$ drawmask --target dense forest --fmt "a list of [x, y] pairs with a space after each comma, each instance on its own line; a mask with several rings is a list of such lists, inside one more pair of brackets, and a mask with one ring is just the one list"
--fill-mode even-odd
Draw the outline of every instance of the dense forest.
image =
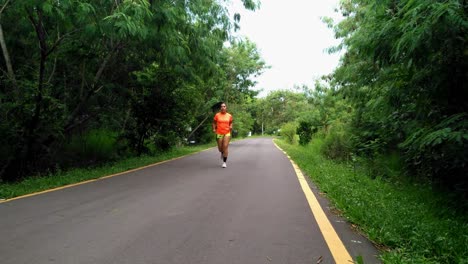
[[[342, 0], [338, 11], [345, 17], [338, 23], [327, 17], [322, 20], [342, 43], [336, 47], [330, 47], [329, 52], [342, 52], [341, 63], [334, 72], [317, 80], [314, 86], [285, 87], [258, 99], [254, 79], [268, 68], [255, 44], [246, 39], [232, 37], [239, 25], [240, 15], [228, 13], [227, 1], [165, 1], [132, 0], [116, 1], [28, 0], [18, 1], [2, 0], [0, 7], [0, 40], [2, 51], [0, 62], [0, 176], [2, 181], [15, 181], [25, 176], [77, 166], [93, 165], [128, 156], [152, 153], [190, 142], [210, 142], [209, 122], [215, 102], [226, 101], [236, 117], [236, 132], [241, 137], [252, 131], [256, 134], [281, 135], [293, 142], [299, 134], [298, 144], [306, 145], [316, 137], [324, 138], [323, 154], [333, 159], [366, 164], [372, 177], [390, 177], [396, 174], [417, 180], [421, 180], [463, 194], [468, 193], [468, 140], [467, 35], [466, 2], [458, 0], [431, 1], [419, 0], [393, 1]], [[261, 6], [258, 1], [244, 0], [245, 9], [254, 10]]]
[[[190, 141], [203, 142], [212, 139], [203, 125], [212, 112], [211, 106], [221, 100], [229, 102], [237, 111], [238, 133], [246, 133], [250, 120], [245, 120], [247, 125], [242, 126], [245, 109], [242, 105], [256, 95], [250, 88], [256, 84], [251, 78], [261, 73], [266, 66], [259, 54], [255, 44], [246, 39], [234, 38], [232, 33], [239, 27], [240, 15], [229, 13], [225, 1], [175, 1], [121, 0], [117, 1], [33, 0], [1, 0], [0, 5], [0, 40], [2, 51], [0, 63], [0, 179], [6, 182], [18, 180], [26, 176], [66, 169], [72, 167], [93, 165], [124, 157], [160, 151]], [[246, 9], [255, 10], [259, 3], [251, 0], [242, 0]]]
[[404, 164], [406, 174], [412, 177], [422, 177], [432, 182], [462, 191], [468, 191], [467, 167], [468, 155], [468, 126], [467, 51], [466, 46], [468, 22], [466, 18], [467, 5], [466, 1], [451, 0], [443, 1], [428, 1], [420, 0], [390, 1], [344, 1], [341, 9], [346, 19], [335, 27], [336, 36], [343, 39], [341, 48], [347, 49], [341, 65], [334, 73], [331, 83], [333, 88], [352, 106], [352, 114], [346, 126], [347, 131], [350, 135], [352, 150], [358, 155], [377, 159], [381, 154], [399, 156]]

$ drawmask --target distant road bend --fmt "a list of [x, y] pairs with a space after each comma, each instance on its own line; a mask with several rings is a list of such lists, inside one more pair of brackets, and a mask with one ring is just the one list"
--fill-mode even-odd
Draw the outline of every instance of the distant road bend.
[[375, 256], [378, 252], [365, 238], [353, 232], [345, 221], [329, 212], [326, 199], [317, 195], [317, 191], [282, 151], [275, 146], [271, 138], [250, 138], [231, 143], [227, 169], [221, 168], [221, 161], [216, 148], [152, 166], [132, 172], [46, 193], [0, 203], [0, 255], [2, 264], [42, 263], [77, 264], [111, 263], [191, 264], [275, 264], [351, 263], [360, 255], [366, 263], [380, 263]]

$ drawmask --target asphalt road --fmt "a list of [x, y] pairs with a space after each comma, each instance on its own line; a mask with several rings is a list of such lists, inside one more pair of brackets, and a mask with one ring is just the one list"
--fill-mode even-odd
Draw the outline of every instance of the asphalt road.
[[0, 203], [0, 264], [40, 263], [91, 263], [214, 264], [296, 264], [335, 263], [334, 244], [343, 243], [352, 259], [361, 256], [365, 263], [379, 263], [376, 257], [377, 251], [365, 238], [355, 233], [345, 221], [329, 212], [327, 201], [317, 193], [316, 188], [309, 183], [329, 221], [340, 238], [331, 242], [325, 239], [330, 230], [325, 233], [318, 224], [292, 165], [284, 153], [275, 146], [271, 138], [257, 138], [231, 142], [227, 169], [222, 169], [219, 154], [215, 148], [129, 173], [55, 191]]

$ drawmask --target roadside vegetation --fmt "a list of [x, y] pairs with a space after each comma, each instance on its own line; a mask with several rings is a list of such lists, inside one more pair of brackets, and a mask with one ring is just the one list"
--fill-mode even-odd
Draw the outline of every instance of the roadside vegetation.
[[[162, 152], [189, 142], [207, 143], [211, 138], [209, 126], [216, 102], [227, 101], [230, 110], [237, 118], [237, 133], [242, 136], [248, 132], [254, 121], [247, 109], [258, 92], [251, 89], [255, 84], [253, 77], [262, 73], [267, 67], [254, 43], [245, 38], [234, 37], [234, 30], [239, 28], [240, 15], [228, 13], [227, 1], [154, 1], [142, 0], [120, 1], [76, 1], [72, 0], [46, 1], [27, 0], [23, 1], [0, 0], [0, 182], [13, 183], [35, 175], [54, 173], [81, 167], [97, 166], [118, 160], [147, 155], [154, 149]], [[245, 8], [252, 11], [258, 9], [259, 1], [241, 0]]]
[[[202, 147], [213, 140], [209, 124], [217, 103], [224, 100], [235, 117], [235, 134], [242, 138], [248, 134], [282, 136], [284, 148], [335, 203], [337, 208], [383, 249], [382, 259], [387, 263], [468, 263], [467, 201], [468, 195], [468, 56], [466, 48], [468, 24], [466, 1], [456, 0], [432, 1], [422, 0], [382, 1], [352, 0], [340, 1], [339, 11], [345, 18], [336, 23], [330, 18], [321, 18], [341, 42], [328, 52], [342, 52], [341, 62], [334, 72], [320, 78], [311, 86], [280, 87], [259, 99], [255, 79], [268, 68], [255, 44], [247, 39], [233, 37], [233, 31], [239, 27], [240, 15], [227, 13], [226, 1], [103, 1], [18, 1], [0, 0], [0, 41], [2, 54], [0, 63], [0, 198], [7, 198], [111, 174], [200, 150], [188, 146], [194, 142]], [[260, 1], [242, 0], [245, 8], [253, 11], [260, 7]]]
[[382, 253], [380, 257], [384, 263], [468, 263], [468, 216], [466, 212], [467, 206], [461, 206], [459, 201], [449, 194], [442, 192], [425, 183], [408, 181], [407, 178], [394, 178], [390, 180], [382, 177], [371, 174], [372, 170], [367, 165], [352, 161], [342, 162], [333, 161], [325, 157], [322, 152], [325, 143], [323, 137], [316, 137], [310, 144], [303, 146], [296, 144], [290, 144], [284, 139], [275, 141], [298, 165], [305, 174], [309, 176], [318, 187], [321, 193], [331, 200], [338, 212], [350, 222], [362, 233], [375, 243]]

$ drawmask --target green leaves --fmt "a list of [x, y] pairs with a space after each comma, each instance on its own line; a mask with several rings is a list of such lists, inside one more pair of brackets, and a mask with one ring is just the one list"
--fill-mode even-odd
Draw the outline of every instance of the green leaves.
[[243, 3], [245, 8], [249, 10], [254, 10], [260, 7], [260, 1], [256, 0], [242, 0]]
[[468, 182], [463, 175], [468, 157], [468, 153], [462, 149], [466, 132], [465, 124], [468, 98], [464, 84], [468, 82], [466, 73], [468, 69], [466, 47], [467, 20], [463, 2], [458, 0], [438, 1], [411, 0], [399, 1], [375, 1], [352, 0], [343, 2], [341, 9], [348, 17], [335, 27], [336, 36], [343, 38], [343, 44], [347, 50], [343, 58], [343, 63], [334, 73], [333, 84], [352, 103], [355, 110], [352, 117], [352, 134], [356, 140], [355, 147], [368, 155], [373, 156], [396, 150], [404, 151], [408, 167], [414, 176], [423, 175], [440, 180], [448, 185], [468, 186]]
[[[0, 161], [0, 173], [11, 172], [12, 179], [22, 173], [29, 174], [29, 170], [44, 169], [58, 162], [52, 154], [62, 151], [59, 147], [76, 133], [84, 133], [88, 130], [105, 128], [127, 138], [122, 154], [132, 148], [138, 152], [158, 146], [165, 148], [186, 136], [187, 127], [195, 127], [207, 112], [206, 102], [229, 97], [233, 101], [241, 102], [256, 93], [248, 89], [253, 85], [252, 77], [261, 72], [264, 66], [253, 43], [241, 43], [235, 48], [223, 48], [232, 27], [224, 1], [174, 1], [122, 0], [118, 1], [98, 0], [19, 0], [9, 2], [2, 12], [1, 22], [5, 37], [5, 44], [14, 56], [11, 61], [19, 89], [15, 89], [13, 82], [9, 80], [4, 64], [0, 62], [0, 97], [1, 103], [0, 116], [15, 114], [13, 118], [8, 118], [8, 126], [0, 126], [0, 135], [9, 135], [6, 145], [7, 152]], [[247, 1], [250, 9], [257, 5], [255, 1]], [[35, 157], [42, 157], [44, 162], [36, 161]], [[226, 95], [227, 87], [234, 88]], [[72, 158], [75, 153], [65, 153]], [[45, 164], [43, 169], [37, 164]], [[245, 130], [249, 129], [247, 120]]]
[[[410, 167], [417, 172], [424, 174], [428, 174], [447, 181], [458, 181], [463, 186], [463, 180], [456, 177], [463, 177], [463, 175], [458, 175], [457, 172], [462, 174], [468, 165], [468, 159], [465, 145], [468, 144], [468, 117], [466, 113], [462, 113], [451, 116], [445, 119], [434, 127], [430, 127], [422, 128], [416, 131], [400, 145], [405, 151], [407, 161]], [[456, 173], [446, 174], [448, 170]], [[423, 167], [416, 166], [420, 164], [425, 166]]]
[[151, 6], [147, 0], [125, 0], [120, 4], [119, 4], [115, 12], [103, 19], [106, 21], [109, 21], [113, 27], [117, 28], [118, 35], [121, 39], [125, 39], [131, 37], [136, 37], [142, 39], [146, 37], [149, 31], [147, 27], [147, 22], [150, 17], [151, 19], [152, 13], [149, 8]]
[[303, 146], [307, 145], [311, 140], [312, 138], [313, 133], [317, 132], [312, 125], [312, 124], [306, 121], [300, 121], [298, 126], [296, 132], [299, 136], [299, 144]]

